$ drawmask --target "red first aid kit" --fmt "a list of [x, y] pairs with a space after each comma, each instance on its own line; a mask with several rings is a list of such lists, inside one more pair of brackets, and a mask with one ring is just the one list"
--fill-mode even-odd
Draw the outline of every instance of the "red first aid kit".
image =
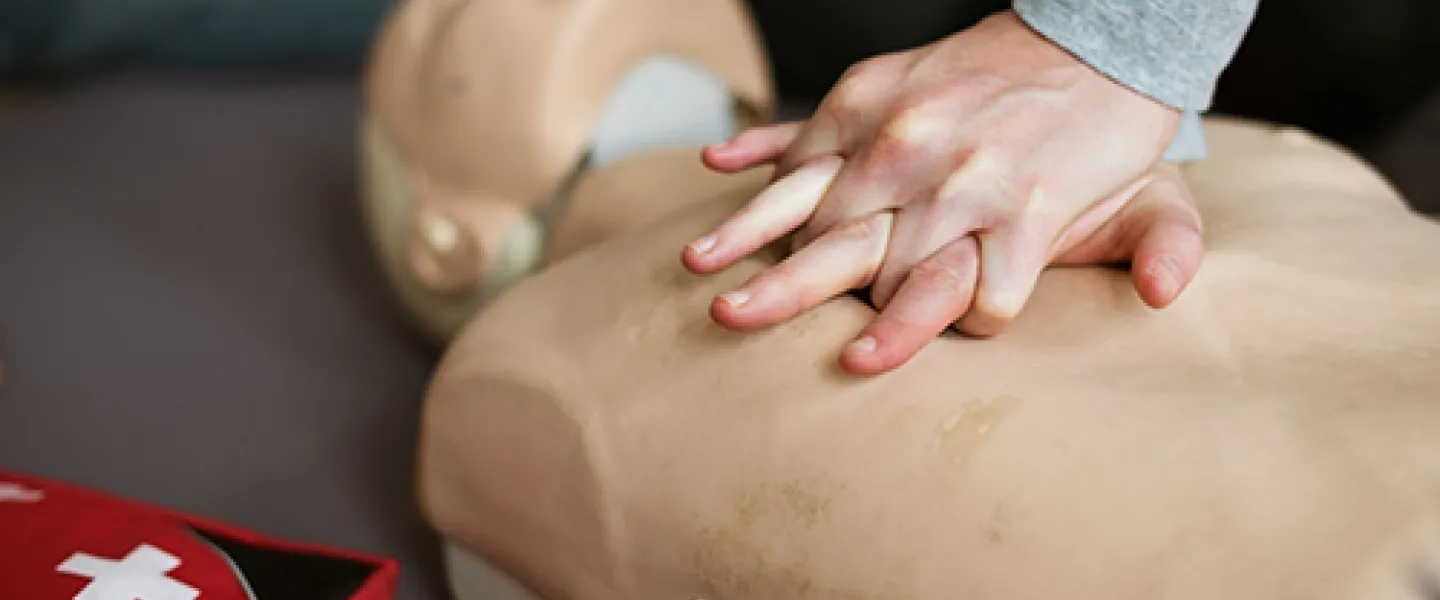
[[399, 567], [394, 561], [346, 551], [273, 539], [250, 531], [60, 483], [0, 470], [0, 600], [392, 600]]

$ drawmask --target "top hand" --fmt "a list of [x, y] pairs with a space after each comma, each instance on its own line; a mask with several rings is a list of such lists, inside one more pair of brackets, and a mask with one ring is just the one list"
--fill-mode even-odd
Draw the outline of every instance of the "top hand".
[[[706, 163], [720, 171], [735, 171], [775, 162], [777, 180], [740, 213], [686, 250], [685, 264], [696, 273], [715, 272], [793, 231], [796, 255], [723, 298], [714, 311], [718, 321], [730, 327], [759, 327], [783, 322], [841, 292], [870, 284], [881, 315], [846, 353], [844, 361], [852, 371], [877, 372], [898, 366], [951, 323], [973, 335], [996, 335], [1022, 309], [1044, 267], [1106, 224], [1150, 181], [1149, 173], [1173, 135], [1180, 113], [1115, 83], [1030, 30], [1008, 11], [933, 45], [869, 60], [851, 68], [809, 121], [752, 130], [706, 152]], [[1142, 295], [1154, 307], [1170, 302], [1193, 272], [1199, 249], [1198, 237], [1151, 248]]]

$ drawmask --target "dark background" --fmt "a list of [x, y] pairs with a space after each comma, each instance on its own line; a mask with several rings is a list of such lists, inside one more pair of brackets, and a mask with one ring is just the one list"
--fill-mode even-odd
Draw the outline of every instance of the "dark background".
[[[1352, 145], [1362, 145], [1382, 134], [1430, 98], [1440, 80], [1440, 3], [1435, 0], [1262, 0], [1251, 30], [1217, 90], [1214, 112], [1242, 115], [1303, 126]], [[783, 96], [811, 100], [819, 98], [848, 65], [873, 54], [909, 48], [938, 39], [1008, 5], [1002, 1], [921, 0], [909, 2], [877, 0], [751, 0], [766, 39]]]
[[[1262, 0], [1254, 25], [1216, 92], [1214, 111], [1302, 126], [1347, 144], [1373, 161], [1425, 210], [1440, 210], [1440, 195], [1413, 173], [1423, 163], [1410, 148], [1428, 146], [1427, 160], [1436, 160], [1433, 132], [1440, 109], [1440, 0]], [[373, 29], [391, 0], [0, 0], [0, 83], [74, 84], [100, 73], [137, 66], [191, 69], [210, 73], [323, 71], [353, 74], [363, 62]], [[1009, 4], [1000, 0], [748, 0], [770, 51], [780, 92], [792, 107], [813, 105], [848, 65], [874, 54], [918, 46], [956, 31]]]

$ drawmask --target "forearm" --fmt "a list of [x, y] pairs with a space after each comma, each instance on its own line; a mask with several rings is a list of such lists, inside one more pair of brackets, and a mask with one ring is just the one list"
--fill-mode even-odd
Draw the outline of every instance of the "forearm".
[[1164, 104], [1187, 111], [1208, 110], [1219, 75], [1230, 62], [1252, 20], [1259, 0], [1013, 0], [1014, 11], [1031, 27], [1099, 71], [1134, 90]]

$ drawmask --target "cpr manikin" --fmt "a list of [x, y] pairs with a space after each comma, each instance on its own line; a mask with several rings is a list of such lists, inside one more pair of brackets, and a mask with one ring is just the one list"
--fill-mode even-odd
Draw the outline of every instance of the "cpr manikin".
[[[843, 374], [835, 358], [874, 313], [857, 299], [839, 298], [784, 326], [752, 334], [727, 331], [710, 322], [709, 302], [779, 257], [771, 252], [710, 278], [684, 272], [678, 252], [762, 188], [765, 173], [726, 177], [703, 171], [696, 147], [724, 127], [683, 126], [625, 141], [624, 128], [606, 129], [616, 91], [526, 121], [517, 99], [551, 107], [560, 82], [535, 83], [490, 50], [532, 43], [541, 55], [571, 43], [538, 17], [591, 6], [577, 24], [613, 2], [409, 1], [398, 10], [376, 52], [366, 153], [371, 222], [382, 257], [408, 311], [440, 340], [484, 307], [452, 344], [427, 393], [419, 491], [427, 516], [445, 538], [452, 583], [460, 600], [1017, 600], [1065, 598], [1075, 600], [1429, 600], [1440, 555], [1440, 228], [1413, 213], [1369, 167], [1328, 144], [1293, 130], [1218, 120], [1207, 125], [1212, 158], [1184, 170], [1206, 222], [1208, 254], [1199, 276], [1175, 305], [1158, 313], [1142, 306], [1124, 273], [1100, 268], [1052, 270], [1010, 332], [989, 341], [940, 338], [906, 366], [879, 378]], [[447, 105], [441, 69], [473, 42], [468, 102]], [[485, 10], [484, 34], [459, 35], [458, 16]], [[427, 226], [431, 207], [444, 208], [455, 228]], [[744, 73], [717, 77], [744, 98]], [[612, 0], [639, 7], [660, 15], [669, 3]], [[485, 80], [534, 86], [509, 96]], [[467, 244], [498, 251], [431, 254]], [[758, 107], [768, 98], [760, 85], [749, 94]]]
[[737, 0], [402, 0], [390, 16], [376, 41], [367, 80], [362, 145], [364, 212], [379, 261], [404, 312], [432, 339], [445, 342], [486, 300], [542, 264], [557, 216], [566, 213], [567, 197], [580, 173], [642, 150], [692, 146], [724, 140], [740, 128], [769, 120], [773, 102], [764, 57], [746, 12]]
[[451, 543], [452, 567], [463, 584], [489, 564], [545, 599], [920, 599], [1137, 598], [1259, 600], [1419, 598], [1440, 563], [1440, 227], [1410, 212], [1376, 173], [1348, 155], [1301, 132], [1224, 122], [1207, 125], [1213, 158], [1185, 170], [1206, 220], [1208, 255], [1201, 273], [1176, 306], [1155, 313], [1141, 305], [1124, 274], [1096, 268], [1051, 271], [1012, 331], [991, 341], [940, 338], [904, 368], [870, 380], [842, 374], [835, 359], [874, 311], [846, 296], [773, 331], [741, 334], [720, 329], [708, 318], [708, 302], [776, 258], [754, 258], [716, 278], [684, 272], [675, 252], [753, 195], [763, 181], [675, 183], [675, 166], [660, 154], [631, 159], [627, 197], [575, 196], [576, 206], [617, 202], [685, 203], [685, 195], [711, 196], [651, 225], [593, 246], [520, 283], [485, 309], [450, 348], [429, 392], [422, 445], [421, 492], [428, 516]]

